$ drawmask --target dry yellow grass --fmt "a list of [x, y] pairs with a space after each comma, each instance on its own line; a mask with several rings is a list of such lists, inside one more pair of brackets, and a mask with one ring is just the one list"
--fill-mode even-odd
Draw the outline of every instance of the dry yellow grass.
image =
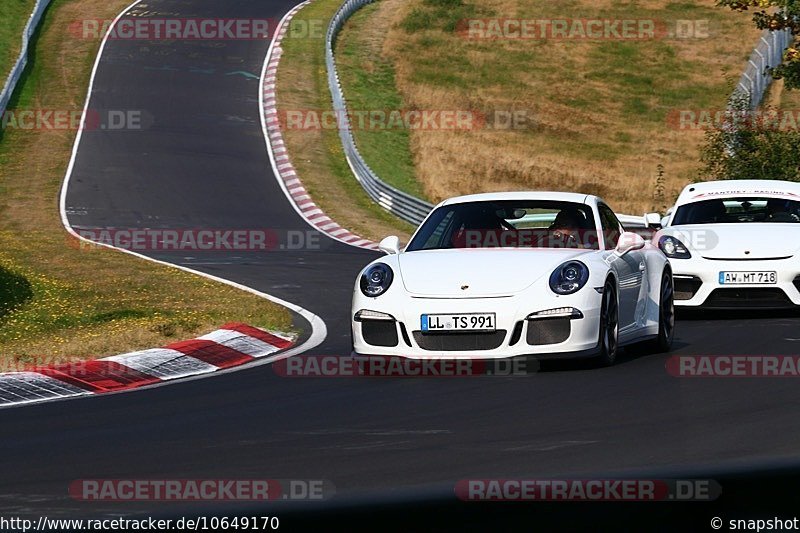
[[796, 116], [800, 115], [800, 90], [787, 90], [785, 89], [783, 80], [776, 80], [770, 87], [764, 101], [768, 105], [774, 108], [786, 111], [791, 111]]
[[[291, 329], [290, 315], [284, 308], [242, 291], [167, 267], [159, 266], [116, 251], [77, 248], [68, 238], [59, 218], [58, 197], [76, 132], [61, 130], [7, 130], [0, 143], [0, 291], [17, 304], [7, 309], [8, 300], [0, 303], [0, 370], [36, 362], [90, 358], [161, 345], [205, 333], [229, 321], [241, 321], [268, 328]], [[82, 110], [91, 67], [100, 42], [75, 38], [69, 29], [72, 22], [84, 18], [111, 19], [128, 4], [130, 0], [57, 0], [49, 11], [37, 47], [36, 61], [15, 106], [19, 109]]]
[[[533, 118], [533, 127], [505, 130], [476, 129], [449, 133], [415, 130], [410, 137], [416, 175], [429, 199], [436, 201], [453, 195], [486, 191], [532, 189], [573, 190], [605, 196], [619, 212], [638, 214], [654, 208], [654, 186], [659, 163], [665, 168], [667, 200], [674, 198], [683, 186], [697, 176], [703, 131], [681, 131], [668, 124], [669, 115], [681, 109], [722, 109], [731, 90], [726, 74], [737, 78], [758, 36], [748, 16], [715, 7], [712, 0], [684, 4], [660, 0], [632, 3], [578, 0], [565, 4], [541, 1], [484, 0], [478, 7], [495, 18], [637, 18], [710, 20], [711, 38], [660, 39], [641, 41], [467, 40], [449, 31], [428, 28], [409, 33], [400, 25], [413, 10], [426, 8], [423, 0], [383, 0], [391, 9], [381, 9], [381, 16], [391, 16], [391, 29], [383, 35], [382, 54], [394, 62], [398, 89], [407, 109], [524, 110]], [[363, 39], [374, 39], [382, 29], [377, 22], [369, 26], [377, 34]]]

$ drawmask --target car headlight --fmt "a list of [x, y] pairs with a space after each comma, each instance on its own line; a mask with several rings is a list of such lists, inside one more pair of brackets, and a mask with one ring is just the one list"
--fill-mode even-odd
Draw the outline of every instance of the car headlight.
[[369, 297], [375, 297], [379, 296], [388, 290], [393, 280], [393, 271], [389, 266], [383, 263], [377, 263], [365, 270], [360, 279], [360, 288], [363, 294]]
[[691, 254], [683, 243], [675, 237], [669, 236], [662, 236], [659, 240], [658, 245], [660, 249], [668, 258], [687, 259], [691, 258]]
[[589, 278], [589, 270], [582, 262], [576, 261], [570, 261], [559, 266], [550, 276], [550, 287], [553, 292], [560, 295], [565, 295], [574, 293], [581, 289], [587, 282]]

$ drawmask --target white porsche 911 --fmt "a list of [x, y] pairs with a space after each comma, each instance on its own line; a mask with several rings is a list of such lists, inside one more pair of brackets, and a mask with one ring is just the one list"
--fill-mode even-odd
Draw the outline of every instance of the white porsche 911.
[[523, 355], [576, 357], [595, 356], [605, 365], [614, 363], [619, 346], [649, 340], [656, 351], [669, 351], [674, 333], [673, 280], [667, 257], [637, 234], [625, 232], [613, 211], [599, 198], [582, 194], [545, 192], [514, 192], [471, 195], [446, 200], [433, 209], [401, 252], [398, 237], [386, 237], [379, 246], [388, 255], [369, 264], [357, 278], [352, 303], [353, 355], [398, 356], [423, 359], [442, 358], [496, 359]]
[[800, 305], [800, 183], [766, 180], [738, 180], [696, 183], [685, 188], [666, 219], [658, 239], [659, 247], [670, 259], [674, 271], [676, 306], [725, 309], [736, 308], [786, 308]]

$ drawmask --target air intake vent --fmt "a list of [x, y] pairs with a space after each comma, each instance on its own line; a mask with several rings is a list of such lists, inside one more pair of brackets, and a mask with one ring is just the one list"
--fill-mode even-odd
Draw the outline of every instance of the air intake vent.
[[562, 318], [557, 318], [528, 321], [528, 326], [526, 340], [529, 345], [544, 345], [557, 344], [565, 341], [569, 338], [571, 331], [571, 320], [567, 317]]
[[695, 295], [702, 285], [702, 281], [698, 278], [693, 276], [689, 277], [678, 277], [674, 277], [675, 292], [674, 296], [675, 300], [689, 300]]
[[413, 331], [414, 340], [421, 349], [432, 351], [459, 351], [490, 350], [498, 348], [502, 343], [506, 336], [506, 330], [499, 330], [489, 333], [442, 333], [424, 334], [420, 331]]
[[393, 347], [398, 345], [398, 337], [396, 324], [394, 321], [376, 320], [366, 320], [362, 322], [362, 333], [365, 343], [375, 346]]

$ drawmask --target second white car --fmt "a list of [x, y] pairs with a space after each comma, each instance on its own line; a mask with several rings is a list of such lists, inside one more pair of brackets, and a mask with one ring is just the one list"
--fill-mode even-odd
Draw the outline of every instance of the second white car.
[[675, 302], [677, 306], [723, 309], [752, 308], [792, 308], [800, 305], [800, 183], [765, 180], [740, 180], [697, 183], [686, 187], [679, 197], [657, 238], [659, 246], [669, 258], [673, 266], [676, 289]]

